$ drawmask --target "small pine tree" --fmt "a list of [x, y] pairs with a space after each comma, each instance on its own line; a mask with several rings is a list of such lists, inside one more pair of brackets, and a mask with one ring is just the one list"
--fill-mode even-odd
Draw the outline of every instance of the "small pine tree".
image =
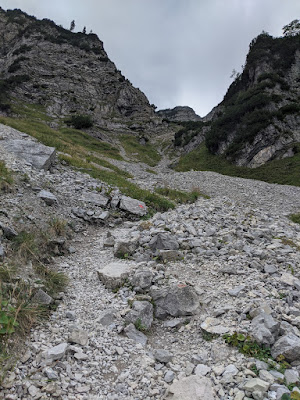
[[84, 26], [82, 33], [85, 34], [86, 34], [86, 27]]
[[75, 20], [72, 20], [70, 26], [70, 31], [73, 31], [75, 28]]

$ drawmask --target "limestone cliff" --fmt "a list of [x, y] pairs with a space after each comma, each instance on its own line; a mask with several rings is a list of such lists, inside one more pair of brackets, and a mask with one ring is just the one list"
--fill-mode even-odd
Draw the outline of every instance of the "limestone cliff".
[[[252, 167], [260, 166], [270, 160], [291, 156], [300, 149], [300, 94], [300, 34], [295, 36], [274, 38], [264, 32], [252, 41], [243, 71], [230, 86], [222, 102], [209, 113], [203, 120], [203, 128], [189, 132], [189, 140], [180, 140], [187, 137], [181, 131], [181, 136], [177, 138], [177, 144], [187, 146], [188, 151], [193, 150], [204, 138], [209, 151], [214, 154], [222, 154], [237, 165]], [[192, 140], [195, 146], [188, 142]]]
[[185, 106], [177, 106], [176, 108], [170, 109], [159, 110], [156, 115], [158, 115], [164, 119], [171, 122], [195, 121], [200, 121], [201, 117], [195, 113], [195, 112], [191, 107]]
[[53, 117], [59, 119], [75, 115], [87, 115], [91, 117], [95, 125], [112, 130], [132, 130], [154, 129], [160, 123], [161, 119], [154, 115], [154, 107], [149, 104], [147, 97], [127, 80], [108, 57], [104, 49], [102, 41], [94, 34], [74, 33], [59, 26], [47, 19], [39, 20], [19, 10], [11, 10], [5, 11], [0, 8], [0, 87], [2, 95], [0, 99], [1, 107], [4, 111], [8, 108], [7, 101], [18, 101], [45, 105], [48, 114]]

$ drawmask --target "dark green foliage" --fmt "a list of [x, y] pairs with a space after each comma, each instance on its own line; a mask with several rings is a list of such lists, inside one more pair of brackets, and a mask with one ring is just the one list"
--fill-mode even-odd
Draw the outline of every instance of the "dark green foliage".
[[289, 114], [299, 114], [300, 112], [300, 104], [298, 103], [290, 103], [280, 108], [276, 114], [276, 117], [281, 120], [283, 120], [286, 115]]
[[296, 214], [291, 214], [289, 217], [291, 220], [292, 221], [295, 223], [296, 223], [300, 224], [300, 213]]
[[181, 122], [180, 125], [183, 126], [179, 131], [175, 133], [175, 138], [174, 145], [177, 146], [184, 146], [189, 143], [192, 139], [194, 137], [200, 133], [202, 129], [206, 124], [202, 121], [188, 121], [186, 122]]
[[174, 201], [178, 203], [192, 203], [196, 201], [200, 196], [202, 197], [209, 198], [209, 196], [207, 196], [201, 193], [197, 190], [196, 189], [190, 192], [185, 192], [178, 190], [173, 189], [166, 187], [162, 187], [164, 188], [157, 188], [156, 187], [155, 192], [161, 195], [168, 197], [169, 199]]
[[87, 129], [93, 126], [93, 122], [90, 116], [86, 115], [73, 115], [65, 121], [68, 124], [66, 125], [72, 126], [76, 129]]
[[233, 335], [226, 334], [222, 337], [225, 339], [226, 343], [234, 347], [237, 347], [241, 353], [250, 357], [254, 357], [258, 359], [267, 361], [271, 356], [270, 350], [269, 348], [259, 344], [253, 340], [250, 336], [246, 336], [240, 333], [235, 332]]

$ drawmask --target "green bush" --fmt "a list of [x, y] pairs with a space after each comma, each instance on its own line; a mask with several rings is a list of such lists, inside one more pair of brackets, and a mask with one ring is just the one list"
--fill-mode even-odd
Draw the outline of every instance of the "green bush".
[[89, 128], [93, 126], [93, 122], [90, 116], [86, 115], [73, 115], [64, 122], [66, 122], [68, 126], [72, 126], [76, 129], [85, 129]]

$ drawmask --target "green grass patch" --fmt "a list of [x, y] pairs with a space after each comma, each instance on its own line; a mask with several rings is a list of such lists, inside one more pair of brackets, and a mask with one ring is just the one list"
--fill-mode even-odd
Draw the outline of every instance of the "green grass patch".
[[156, 166], [161, 159], [160, 154], [156, 150], [153, 144], [148, 141], [145, 145], [140, 144], [138, 138], [134, 136], [128, 135], [122, 135], [120, 138], [120, 142], [128, 156], [134, 160], [145, 163], [152, 167]]
[[298, 214], [291, 214], [289, 217], [292, 222], [300, 224], [300, 213], [296, 213]]
[[300, 144], [296, 144], [296, 154], [292, 157], [285, 158], [281, 160], [274, 160], [269, 162], [264, 165], [257, 168], [253, 168], [239, 167], [232, 164], [223, 157], [221, 156], [211, 154], [203, 143], [201, 146], [189, 153], [183, 156], [175, 168], [178, 171], [187, 171], [191, 170], [206, 171], [214, 171], [226, 175], [240, 177], [250, 179], [256, 179], [271, 183], [275, 183], [289, 185], [300, 186]]
[[136, 185], [130, 182], [123, 176], [120, 173], [101, 170], [94, 166], [90, 163], [83, 160], [78, 157], [72, 157], [65, 155], [61, 155], [60, 158], [69, 164], [69, 165], [78, 169], [82, 172], [88, 174], [94, 178], [99, 179], [113, 186], [117, 186], [121, 191], [125, 195], [138, 199], [145, 202], [147, 206], [156, 211], [166, 211], [175, 208], [175, 204], [169, 200], [157, 194], [151, 192], [147, 190], [142, 189]]
[[46, 110], [44, 106], [39, 104], [26, 104], [15, 103], [11, 105], [11, 109], [12, 113], [20, 115], [23, 118], [27, 118], [33, 120], [39, 120], [47, 122], [49, 121], [49, 122], [53, 120], [53, 118], [52, 118], [46, 114]]
[[3, 191], [8, 191], [10, 188], [13, 182], [13, 179], [11, 171], [8, 170], [5, 165], [4, 161], [1, 161], [0, 159], [0, 192]]
[[186, 192], [169, 188], [168, 187], [164, 187], [162, 188], [157, 188], [156, 187], [155, 192], [163, 196], [167, 197], [171, 200], [181, 204], [188, 203], [192, 203], [196, 201], [200, 196], [203, 197], [208, 198], [210, 197], [203, 194], [198, 190], [194, 190], [190, 192]]

